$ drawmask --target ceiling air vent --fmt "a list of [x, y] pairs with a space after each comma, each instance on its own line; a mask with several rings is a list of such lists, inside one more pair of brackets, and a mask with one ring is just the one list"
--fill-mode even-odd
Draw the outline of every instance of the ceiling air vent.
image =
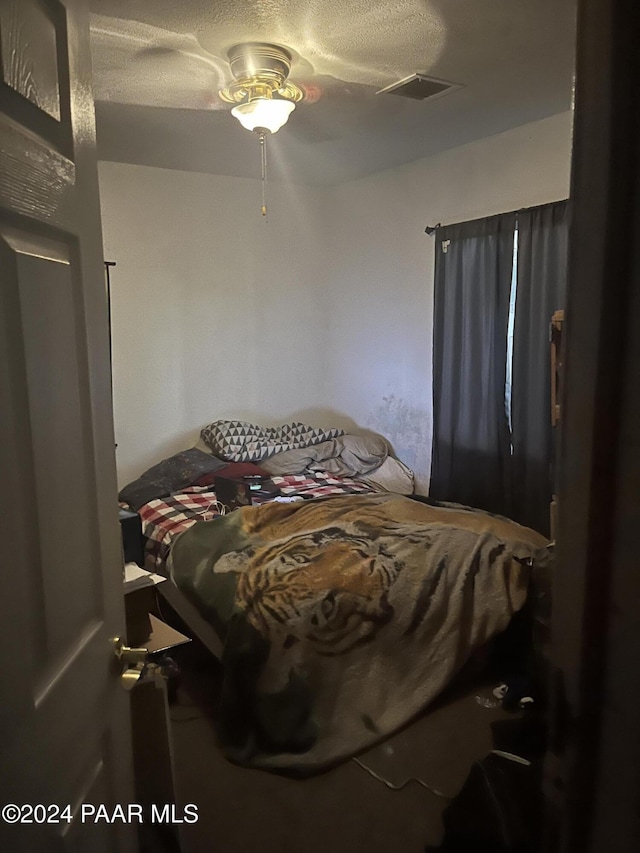
[[460, 85], [432, 78], [420, 73], [416, 73], [410, 76], [379, 90], [376, 94], [392, 94], [401, 96], [415, 100], [425, 100], [440, 96], [454, 89], [460, 88]]

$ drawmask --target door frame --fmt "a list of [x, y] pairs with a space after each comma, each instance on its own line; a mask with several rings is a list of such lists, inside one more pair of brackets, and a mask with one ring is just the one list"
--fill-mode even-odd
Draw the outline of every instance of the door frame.
[[574, 140], [571, 183], [572, 217], [569, 246], [569, 283], [566, 320], [565, 377], [560, 438], [558, 556], [553, 597], [551, 738], [546, 770], [549, 811], [546, 850], [571, 851], [640, 850], [640, 775], [640, 728], [637, 723], [640, 694], [640, 380], [640, 113], [637, 9], [631, 0], [578, 0], [578, 18]]

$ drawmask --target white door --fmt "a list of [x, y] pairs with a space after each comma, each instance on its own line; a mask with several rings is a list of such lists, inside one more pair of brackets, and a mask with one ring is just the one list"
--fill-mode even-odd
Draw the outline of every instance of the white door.
[[88, 4], [82, 0], [0, 0], [0, 676], [0, 808], [0, 849], [4, 851], [104, 851], [110, 853], [134, 849], [135, 825], [82, 822], [81, 803], [128, 803], [133, 802], [128, 700], [120, 685], [109, 638], [124, 633], [121, 555], [119, 541], [110, 382], [107, 310], [102, 253], [89, 49]]

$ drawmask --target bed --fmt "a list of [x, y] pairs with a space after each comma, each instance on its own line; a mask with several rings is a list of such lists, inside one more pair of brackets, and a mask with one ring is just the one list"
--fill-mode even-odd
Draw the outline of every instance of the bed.
[[[221, 642], [223, 684], [217, 726], [220, 743], [227, 757], [241, 765], [306, 774], [320, 771], [372, 745], [404, 725], [440, 693], [473, 654], [504, 629], [525, 602], [533, 564], [545, 561], [547, 540], [535, 532], [503, 518], [469, 508], [392, 493], [360, 478], [308, 468], [300, 474], [270, 474], [281, 498], [300, 498], [294, 502], [268, 500], [221, 515], [214, 487], [197, 483], [138, 507], [147, 539], [148, 568], [165, 570], [181, 594], [214, 629]], [[214, 471], [201, 476], [215, 480]]]
[[[168, 556], [175, 538], [188, 529], [196, 522], [212, 520], [225, 512], [225, 507], [220, 503], [215, 487], [215, 476], [212, 483], [204, 486], [196, 483], [188, 487], [148, 502], [139, 507], [137, 511], [141, 519], [144, 541], [145, 567], [148, 571], [165, 573]], [[276, 497], [305, 500], [312, 498], [351, 494], [372, 493], [375, 489], [369, 484], [350, 478], [319, 471], [299, 475], [269, 476], [263, 471], [265, 482], [275, 487], [276, 494], [272, 497], [258, 495], [253, 497], [252, 504], [256, 506], [271, 501]], [[220, 476], [242, 477], [236, 466], [226, 466], [221, 469]], [[255, 475], [261, 469], [255, 465], [248, 469]]]

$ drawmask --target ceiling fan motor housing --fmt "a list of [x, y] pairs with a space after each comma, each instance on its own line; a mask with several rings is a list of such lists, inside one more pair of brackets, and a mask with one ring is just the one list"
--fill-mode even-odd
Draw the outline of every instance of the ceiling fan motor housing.
[[256, 42], [236, 45], [230, 49], [228, 54], [231, 71], [236, 81], [241, 82], [257, 77], [262, 80], [269, 80], [273, 82], [273, 88], [277, 90], [282, 86], [289, 74], [291, 66], [291, 54], [283, 48], [273, 45]]
[[230, 103], [238, 103], [248, 98], [264, 97], [269, 98], [276, 93], [285, 99], [297, 102], [303, 99], [303, 91], [287, 80], [291, 67], [292, 57], [288, 50], [278, 45], [256, 42], [234, 45], [228, 52], [229, 63], [234, 80], [227, 88], [220, 91], [220, 97]]

